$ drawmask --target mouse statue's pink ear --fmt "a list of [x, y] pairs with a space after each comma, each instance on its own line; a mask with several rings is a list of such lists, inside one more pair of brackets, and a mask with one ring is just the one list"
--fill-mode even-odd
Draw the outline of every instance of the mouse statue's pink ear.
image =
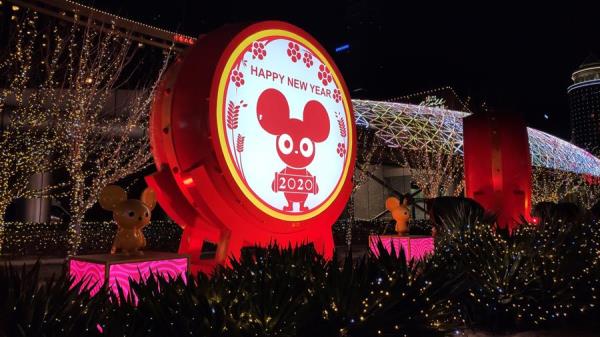
[[140, 199], [151, 211], [155, 207], [157, 202], [156, 198], [156, 194], [154, 190], [152, 188], [148, 187], [142, 192]]
[[127, 200], [127, 195], [124, 189], [116, 185], [107, 185], [101, 192], [99, 198], [99, 202], [101, 207], [106, 210], [110, 211], [114, 211], [119, 203]]
[[256, 108], [258, 121], [264, 130], [273, 135], [280, 135], [289, 132], [289, 115], [290, 109], [286, 98], [280, 91], [272, 88], [263, 91], [258, 99]]
[[319, 101], [312, 100], [307, 102], [304, 108], [303, 115], [303, 123], [306, 127], [308, 134], [312, 141], [316, 142], [320, 142], [324, 141], [328, 138], [330, 130], [330, 124], [329, 117], [325, 108]]

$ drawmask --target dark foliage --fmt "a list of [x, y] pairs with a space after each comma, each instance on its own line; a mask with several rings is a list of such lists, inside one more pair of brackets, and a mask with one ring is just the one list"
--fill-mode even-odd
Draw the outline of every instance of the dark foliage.
[[598, 221], [600, 221], [600, 200], [591, 208], [590, 213], [591, 217]]
[[429, 215], [432, 220], [433, 226], [439, 229], [443, 229], [448, 220], [457, 221], [460, 223], [471, 223], [477, 221], [488, 221], [493, 220], [493, 216], [486, 214], [484, 208], [474, 200], [469, 198], [455, 197], [438, 197], [433, 199], [429, 199], [427, 203], [427, 208], [429, 211]]
[[444, 229], [438, 233], [435, 258], [439, 259], [441, 269], [450, 273], [465, 272], [466, 292], [459, 296], [456, 303], [469, 327], [497, 332], [516, 331], [565, 326], [577, 322], [591, 328], [595, 323], [586, 318], [597, 314], [600, 268], [598, 262], [600, 247], [600, 225], [590, 220], [583, 221], [580, 212], [568, 205], [546, 206], [538, 226], [523, 223], [518, 229], [509, 235], [508, 231], [497, 228], [489, 221], [483, 222], [470, 214], [454, 214], [443, 219]]
[[0, 336], [368, 336], [442, 336], [464, 328], [501, 332], [577, 327], [591, 330], [598, 328], [600, 288], [600, 224], [583, 218], [573, 208], [547, 206], [538, 226], [524, 224], [511, 234], [495, 227], [490, 219], [468, 207], [440, 216], [441, 225], [436, 238], [436, 252], [426, 260], [406, 262], [403, 252], [388, 252], [380, 246], [378, 256], [371, 255], [355, 258], [350, 254], [342, 259], [325, 260], [310, 246], [280, 248], [276, 246], [244, 250], [239, 260], [231, 260], [229, 267], [218, 267], [210, 278], [203, 274], [170, 280], [153, 276], [140, 283], [132, 283], [130, 295], [101, 292], [92, 298], [64, 276], [45, 281], [39, 279], [39, 264], [29, 270], [7, 266], [0, 271]]
[[315, 336], [321, 334], [325, 336], [405, 335], [410, 336], [440, 336], [457, 326], [458, 321], [453, 312], [448, 299], [459, 283], [456, 279], [435, 273], [429, 264], [413, 262], [407, 264], [403, 250], [396, 254], [393, 248], [390, 253], [379, 243], [378, 256], [366, 256], [353, 263], [350, 255], [341, 265], [334, 259], [329, 266], [324, 282], [310, 299], [307, 310], [309, 314], [303, 317], [298, 323], [299, 336]]
[[44, 281], [40, 281], [40, 266], [38, 262], [33, 267], [20, 269], [10, 266], [0, 267], [0, 336], [75, 336], [92, 335], [96, 332], [95, 321], [102, 309], [103, 296], [91, 298], [88, 292], [81, 292], [80, 284], [73, 284], [66, 278], [67, 273], [62, 273], [57, 278], [53, 277]]
[[210, 295], [208, 278], [200, 273], [196, 279], [189, 282], [180, 277], [176, 279], [166, 279], [162, 277], [150, 277], [146, 280], [139, 283], [131, 283], [131, 294], [125, 295], [121, 289], [118, 294], [111, 294], [107, 297], [111, 300], [105, 303], [103, 314], [98, 317], [104, 336], [238, 336], [239, 332], [235, 322], [228, 317], [222, 305], [215, 298]]
[[[352, 222], [352, 245], [368, 245], [368, 239], [369, 235], [396, 234], [394, 227], [395, 227], [395, 220], [383, 218], [370, 221], [364, 220], [356, 220]], [[347, 245], [346, 238], [346, 233], [351, 222], [348, 220], [342, 220], [344, 221], [339, 221], [332, 227], [334, 239], [336, 246], [343, 246]], [[410, 231], [412, 235], [431, 235], [432, 229], [432, 224], [430, 220], [409, 220]]]
[[532, 211], [532, 214], [537, 217], [546, 221], [551, 221], [555, 222], [559, 220], [565, 222], [580, 222], [584, 221], [585, 217], [585, 212], [578, 205], [571, 203], [561, 203], [543, 202], [535, 205]]

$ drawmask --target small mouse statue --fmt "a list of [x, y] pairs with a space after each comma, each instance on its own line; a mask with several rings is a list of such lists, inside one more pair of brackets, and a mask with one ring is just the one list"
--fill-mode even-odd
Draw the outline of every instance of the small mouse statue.
[[409, 233], [409, 229], [408, 222], [410, 218], [410, 215], [408, 207], [408, 202], [407, 198], [404, 198], [404, 201], [401, 203], [399, 199], [395, 197], [388, 197], [385, 204], [388, 211], [389, 211], [396, 222], [395, 226], [395, 230], [399, 236], [407, 236]]
[[125, 190], [118, 186], [114, 185], [109, 185], [104, 188], [101, 193], [99, 199], [99, 203], [103, 209], [113, 212], [113, 217], [119, 228], [115, 237], [111, 250], [111, 254], [115, 254], [119, 251], [125, 255], [143, 255], [141, 249], [146, 246], [146, 240], [143, 234], [142, 229], [150, 223], [151, 210], [156, 206], [156, 196], [154, 191], [150, 188], [146, 188], [142, 194], [140, 200], [128, 199]]

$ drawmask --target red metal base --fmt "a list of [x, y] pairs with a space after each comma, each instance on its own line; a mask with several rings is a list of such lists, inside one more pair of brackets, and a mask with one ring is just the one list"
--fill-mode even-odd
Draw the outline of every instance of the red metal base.
[[[333, 256], [334, 246], [333, 236], [329, 226], [323, 226], [290, 233], [275, 233], [253, 226], [247, 226], [239, 229], [234, 232], [230, 230], [215, 217], [206, 216], [207, 213], [199, 213], [186, 199], [177, 188], [169, 170], [157, 172], [146, 178], [147, 184], [159, 193], [156, 193], [158, 201], [165, 210], [183, 229], [179, 250], [180, 254], [190, 255], [190, 271], [195, 272], [201, 271], [210, 275], [217, 264], [229, 265], [229, 258], [239, 258], [242, 247], [261, 246], [267, 246], [273, 243], [277, 243], [284, 247], [312, 243], [318, 253], [329, 259]], [[201, 258], [204, 241], [215, 244], [217, 248], [214, 258], [210, 259]]]

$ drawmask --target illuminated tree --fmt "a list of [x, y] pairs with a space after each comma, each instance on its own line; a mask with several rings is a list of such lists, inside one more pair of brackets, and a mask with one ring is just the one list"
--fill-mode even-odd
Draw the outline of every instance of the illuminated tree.
[[438, 142], [434, 149], [430, 149], [424, 153], [419, 153], [409, 152], [409, 155], [405, 157], [410, 169], [411, 174], [416, 183], [421, 189], [426, 198], [433, 198], [441, 196], [457, 196], [461, 194], [464, 187], [464, 166], [462, 154], [458, 151], [462, 142], [462, 127], [456, 127], [462, 124], [462, 117], [448, 110], [443, 99], [438, 98], [434, 96], [427, 96], [420, 105], [440, 109], [443, 113], [437, 114], [428, 120], [431, 125], [432, 129], [444, 130], [443, 135], [444, 142]]
[[369, 178], [368, 172], [376, 170], [381, 164], [385, 148], [373, 130], [359, 126], [357, 129], [357, 141], [356, 164], [353, 179], [353, 193], [357, 191]]
[[[88, 210], [96, 203], [99, 191], [107, 185], [114, 183], [146, 167], [150, 162], [151, 156], [147, 134], [148, 115], [154, 87], [167, 62], [169, 53], [160, 51], [157, 64], [155, 55], [141, 44], [133, 45], [130, 34], [114, 27], [101, 26], [90, 18], [86, 25], [58, 23], [52, 20], [40, 20], [34, 12], [25, 14], [17, 34], [15, 53], [4, 62], [12, 67], [16, 79], [8, 84], [9, 92], [28, 87], [26, 100], [17, 94], [18, 117], [11, 127], [14, 132], [5, 132], [4, 143], [10, 143], [11, 155], [6, 157], [7, 166], [2, 168], [3, 174], [11, 174], [9, 178], [0, 178], [3, 186], [11, 185], [11, 191], [1, 193], [10, 194], [12, 198], [29, 196], [26, 187], [30, 174], [58, 167], [66, 173], [68, 187], [67, 196], [71, 218], [68, 234], [71, 254], [76, 253], [81, 241], [81, 225]], [[118, 89], [130, 89], [121, 91], [124, 100], [115, 100]], [[6, 207], [6, 198], [1, 202], [0, 207]], [[28, 83], [29, 78], [35, 79], [35, 83]], [[17, 179], [24, 182], [14, 186]], [[116, 102], [123, 102], [119, 107]]]
[[462, 192], [464, 183], [464, 167], [462, 155], [459, 151], [462, 145], [462, 116], [446, 109], [443, 99], [439, 99], [433, 96], [427, 96], [420, 106], [435, 109], [435, 113], [423, 113], [422, 123], [424, 124], [422, 128], [428, 130], [429, 143], [424, 151], [416, 151], [410, 148], [399, 148], [395, 154], [398, 161], [405, 164], [408, 168], [415, 183], [421, 190], [425, 198], [433, 198], [441, 196], [458, 196]]
[[421, 190], [425, 198], [434, 198], [442, 196], [459, 196], [462, 192], [464, 187], [463, 170], [463, 159], [461, 155], [445, 153], [441, 151], [437, 152], [411, 153], [404, 153], [404, 157], [406, 161], [410, 173], [415, 183]]
[[533, 187], [532, 196], [532, 203], [535, 204], [542, 202], [552, 202], [556, 203], [566, 201], [577, 203], [587, 209], [591, 208], [600, 198], [600, 178], [589, 175], [585, 175], [563, 171], [537, 167], [533, 167], [533, 176], [532, 183]]
[[[70, 177], [70, 191], [69, 196], [71, 219], [69, 230], [69, 242], [71, 246], [71, 253], [76, 253], [81, 241], [81, 225], [88, 210], [96, 203], [99, 192], [106, 186], [139, 171], [150, 164], [151, 156], [147, 134], [149, 110], [155, 85], [168, 57], [164, 58], [160, 69], [153, 73], [147, 68], [142, 69], [135, 66], [143, 61], [144, 56], [138, 53], [139, 48], [132, 46], [132, 41], [128, 35], [108, 27], [94, 27], [92, 21], [85, 27], [73, 25], [65, 38], [70, 40], [65, 49], [64, 80], [63, 87], [67, 89], [63, 93], [62, 101], [65, 107], [58, 126], [65, 152], [63, 164]], [[131, 86], [131, 78], [148, 77], [150, 85], [135, 88], [127, 92], [129, 96], [124, 107], [115, 107], [116, 112], [107, 108], [116, 94], [116, 90], [126, 85]], [[66, 40], [57, 34], [57, 43]]]
[[[5, 226], [4, 219], [7, 207], [16, 199], [23, 198], [44, 197], [64, 184], [45, 186], [37, 190], [31, 188], [30, 179], [33, 174], [51, 171], [57, 167], [56, 163], [50, 159], [60, 153], [55, 125], [56, 97], [47, 94], [46, 90], [53, 87], [54, 63], [47, 64], [44, 60], [38, 60], [39, 52], [31, 40], [46, 38], [46, 35], [38, 36], [35, 29], [37, 16], [33, 15], [25, 20], [18, 22], [15, 27], [12, 43], [0, 61], [0, 72], [3, 76], [0, 94], [0, 251], [2, 250]], [[41, 80], [36, 74], [42, 69], [49, 75]]]
[[394, 161], [399, 166], [408, 167], [415, 182], [422, 190], [426, 198], [449, 195], [458, 195], [462, 192], [463, 180], [462, 139], [462, 118], [468, 114], [446, 109], [443, 105], [443, 101], [434, 97], [428, 97], [422, 104], [417, 106], [398, 103], [357, 100], [353, 100], [354, 109], [357, 115], [357, 125], [373, 129], [380, 142], [388, 148], [387, 160]]
[[533, 187], [532, 196], [532, 203], [535, 204], [542, 202], [552, 202], [556, 203], [565, 199], [566, 196], [575, 193], [580, 187], [580, 185], [583, 181], [577, 177], [580, 175], [574, 173], [537, 167], [533, 167], [533, 176], [532, 183]]

